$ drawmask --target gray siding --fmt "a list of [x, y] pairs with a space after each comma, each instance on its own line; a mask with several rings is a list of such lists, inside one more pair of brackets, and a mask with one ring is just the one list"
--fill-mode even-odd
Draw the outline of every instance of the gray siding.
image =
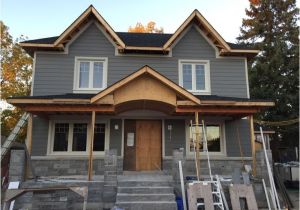
[[178, 84], [178, 59], [186, 59], [210, 60], [211, 80], [211, 84], [212, 94], [222, 96], [243, 97], [247, 97], [247, 92], [245, 76], [245, 60], [241, 58], [215, 58], [215, 51], [203, 37], [199, 33], [196, 29], [192, 27], [173, 49], [172, 57], [155, 57], [115, 56], [115, 50], [113, 46], [96, 26], [93, 23], [89, 28], [80, 35], [69, 47], [69, 54], [47, 54], [37, 53], [33, 95], [45, 95], [70, 93], [73, 91], [74, 67], [75, 56], [87, 56], [108, 57], [108, 84], [109, 86], [145, 65], [148, 65]]
[[[118, 156], [121, 156], [122, 146], [122, 120], [120, 119], [111, 119], [110, 122], [110, 144], [109, 148], [112, 149], [117, 149], [117, 152]], [[119, 129], [117, 130], [115, 130], [115, 125], [118, 125]]]
[[35, 156], [45, 156], [47, 153], [48, 135], [49, 123], [48, 119], [41, 118], [37, 117], [33, 117], [33, 121], [32, 138], [32, 155]]
[[249, 121], [246, 119], [240, 119], [242, 120], [228, 121], [225, 124], [226, 142], [227, 156], [232, 157], [241, 157], [240, 153], [239, 142], [237, 131], [239, 131], [239, 135], [243, 154], [244, 157], [250, 157], [252, 156], [251, 149], [250, 126]]
[[[185, 124], [185, 120], [177, 119], [169, 119], [164, 121], [165, 123], [164, 133], [165, 135], [165, 156], [172, 156], [173, 152], [174, 149], [183, 148], [185, 152], [186, 145], [186, 141]], [[168, 129], [168, 125], [170, 125], [172, 126], [172, 130], [170, 132]]]

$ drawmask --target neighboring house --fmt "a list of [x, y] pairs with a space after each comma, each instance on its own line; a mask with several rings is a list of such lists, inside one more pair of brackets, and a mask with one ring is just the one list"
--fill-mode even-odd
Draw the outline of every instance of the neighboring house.
[[251, 164], [255, 153], [253, 121], [252, 115], [264, 108], [274, 106], [272, 102], [250, 99], [248, 79], [247, 60], [255, 56], [259, 51], [246, 46], [226, 42], [196, 9], [173, 34], [152, 34], [116, 32], [92, 6], [82, 13], [60, 36], [26, 41], [19, 44], [34, 58], [32, 94], [27, 97], [11, 97], [8, 102], [32, 114], [32, 128], [29, 132], [28, 144], [30, 148], [32, 159], [37, 175], [44, 176], [87, 175], [90, 148], [93, 148], [94, 174], [103, 174], [103, 159], [105, 150], [116, 149], [119, 157], [119, 172], [126, 171], [163, 170], [168, 172], [171, 168], [173, 149], [183, 148], [186, 159], [187, 174], [195, 174], [193, 159], [193, 146], [190, 141], [189, 130], [190, 121], [194, 119], [195, 112], [199, 112], [200, 120], [204, 119], [207, 126], [208, 146], [211, 156], [213, 172], [220, 174], [231, 174], [234, 168], [241, 166], [241, 158]]

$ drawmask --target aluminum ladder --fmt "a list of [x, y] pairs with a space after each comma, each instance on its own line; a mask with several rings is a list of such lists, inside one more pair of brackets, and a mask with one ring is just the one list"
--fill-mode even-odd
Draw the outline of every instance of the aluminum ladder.
[[[225, 210], [223, 201], [222, 196], [223, 196], [222, 193], [223, 193], [220, 185], [220, 181], [217, 175], [215, 181], [212, 175], [210, 161], [209, 153], [207, 143], [207, 135], [206, 128], [204, 120], [202, 120], [202, 129], [202, 134], [203, 134], [201, 142], [203, 143], [203, 149], [202, 149], [206, 156], [207, 160], [208, 168], [204, 168], [207, 169], [208, 169], [209, 173], [210, 181], [200, 181], [201, 182], [206, 183], [211, 185], [213, 200], [213, 204], [215, 208], [216, 209]], [[197, 202], [197, 207], [202, 206], [204, 206], [204, 203], [199, 202], [198, 204]], [[226, 210], [227, 208], [228, 210], [228, 206], [225, 199]], [[194, 124], [194, 127], [199, 126], [201, 126], [201, 125], [197, 124]], [[195, 141], [193, 137], [193, 141], [194, 145], [195, 145]], [[199, 184], [199, 181], [197, 181], [196, 180], [196, 184], [198, 182]], [[195, 134], [195, 130], [194, 128], [194, 132]], [[195, 150], [195, 146], [194, 147]]]
[[26, 123], [28, 119], [29, 115], [29, 113], [24, 113], [19, 120], [16, 125], [7, 138], [3, 144], [1, 148], [1, 162], [6, 155], [10, 148], [12, 144], [16, 139], [21, 129]]

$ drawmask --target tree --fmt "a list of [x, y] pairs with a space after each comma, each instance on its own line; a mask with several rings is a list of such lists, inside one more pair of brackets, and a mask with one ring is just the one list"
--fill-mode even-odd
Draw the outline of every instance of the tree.
[[[296, 6], [296, 0], [282, 0], [278, 1], [272, 0], [250, 0], [250, 8], [246, 10], [247, 18], [243, 19], [241, 33], [238, 38], [240, 43], [248, 44], [252, 44], [262, 52], [256, 58], [249, 62], [249, 74], [251, 97], [263, 99], [272, 99], [275, 103], [275, 107], [269, 109], [255, 118], [271, 121], [280, 121], [294, 119], [299, 117], [298, 109], [299, 105], [298, 85], [299, 83], [299, 48], [298, 41], [299, 33], [297, 23], [299, 16], [299, 10]], [[298, 124], [286, 126], [274, 126], [272, 127], [287, 145], [290, 144], [297, 145], [299, 137]]]
[[[2, 53], [0, 58], [2, 67], [1, 84], [1, 100], [5, 100], [11, 96], [24, 96], [30, 94], [31, 86], [32, 62], [32, 58], [21, 48], [18, 42], [24, 40], [24, 35], [14, 41], [12, 37], [9, 33], [9, 28], [0, 20], [1, 38], [1, 51]], [[7, 136], [13, 128], [19, 119], [23, 112], [19, 109], [16, 108], [12, 110], [3, 110], [1, 117], [1, 135]], [[22, 133], [21, 137], [25, 137], [25, 128]]]
[[143, 33], [163, 33], [163, 29], [162, 27], [158, 28], [155, 27], [156, 23], [153, 21], [151, 21], [147, 23], [148, 24], [144, 26], [142, 23], [138, 22], [134, 28], [133, 28], [130, 26], [128, 30], [128, 32]]

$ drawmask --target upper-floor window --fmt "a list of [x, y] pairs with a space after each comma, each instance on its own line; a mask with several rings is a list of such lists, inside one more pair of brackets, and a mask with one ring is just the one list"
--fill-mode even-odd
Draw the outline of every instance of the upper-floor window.
[[209, 61], [191, 60], [179, 60], [179, 82], [180, 86], [181, 86], [187, 90], [195, 94], [210, 94], [211, 90], [210, 89], [210, 70]]
[[97, 92], [106, 88], [107, 84], [107, 58], [95, 57], [75, 57], [75, 65], [74, 88], [74, 92]]

